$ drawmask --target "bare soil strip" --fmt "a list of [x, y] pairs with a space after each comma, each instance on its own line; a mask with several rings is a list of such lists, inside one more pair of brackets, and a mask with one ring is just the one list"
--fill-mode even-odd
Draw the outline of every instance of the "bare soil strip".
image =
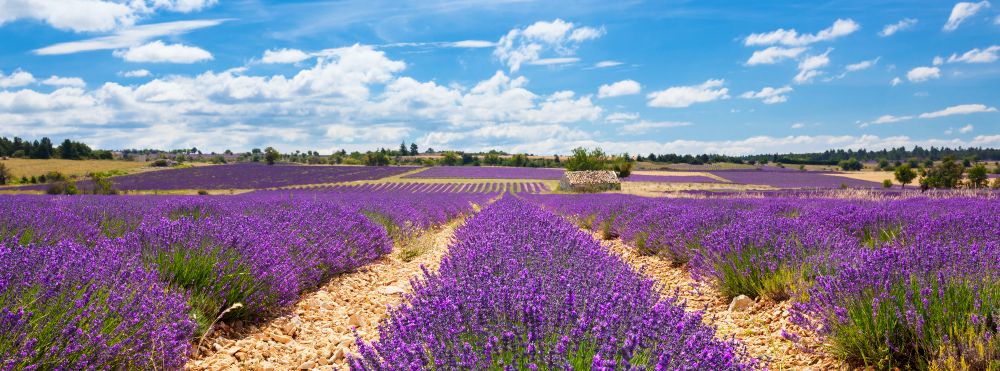
[[[790, 302], [775, 303], [764, 298], [752, 303], [745, 311], [729, 310], [730, 303], [723, 295], [713, 288], [693, 280], [685, 267], [673, 267], [667, 260], [654, 256], [642, 256], [619, 239], [600, 241], [612, 253], [622, 258], [626, 262], [661, 284], [661, 294], [671, 296], [675, 294], [687, 303], [689, 311], [704, 311], [704, 322], [717, 327], [717, 336], [724, 339], [734, 338], [747, 347], [751, 355], [758, 358], [771, 370], [793, 369], [798, 370], [816, 370], [847, 369], [840, 362], [822, 351], [823, 345], [806, 331], [790, 322]], [[795, 343], [782, 335], [783, 330], [799, 336]], [[601, 233], [594, 233], [594, 239], [601, 240]]]
[[[346, 355], [357, 351], [351, 329], [356, 327], [359, 335], [369, 341], [378, 337], [377, 325], [386, 314], [388, 307], [401, 304], [403, 294], [411, 291], [410, 278], [422, 276], [421, 265], [432, 271], [437, 269], [450, 244], [454, 231], [463, 221], [456, 220], [395, 248], [393, 253], [354, 272], [336, 276], [318, 290], [304, 295], [287, 314], [259, 326], [240, 331], [227, 326], [222, 327], [220, 332], [226, 335], [206, 341], [204, 353], [188, 362], [186, 369], [194, 370], [347, 370]], [[413, 259], [404, 262], [403, 256]]]

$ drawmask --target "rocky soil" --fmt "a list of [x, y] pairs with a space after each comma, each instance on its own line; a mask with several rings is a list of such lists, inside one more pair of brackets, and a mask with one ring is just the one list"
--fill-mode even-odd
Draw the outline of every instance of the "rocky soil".
[[[346, 354], [357, 351], [351, 329], [356, 328], [359, 335], [369, 341], [377, 337], [377, 325], [386, 314], [388, 308], [401, 304], [404, 294], [411, 291], [410, 278], [422, 276], [421, 265], [432, 271], [436, 270], [451, 241], [453, 232], [462, 221], [455, 221], [447, 225], [431, 231], [400, 246], [391, 254], [354, 272], [336, 276], [316, 291], [305, 294], [287, 314], [260, 325], [244, 326], [237, 322], [231, 326], [223, 324], [218, 331], [203, 343], [201, 351], [185, 367], [190, 370], [336, 370], [347, 369]], [[419, 255], [409, 261], [404, 261], [403, 257], [411, 257], [419, 250]]]
[[[847, 369], [838, 360], [823, 352], [823, 344], [807, 331], [790, 322], [791, 303], [786, 301], [778, 303], [765, 299], [754, 300], [744, 297], [729, 301], [713, 288], [694, 281], [685, 267], [672, 267], [668, 261], [655, 256], [642, 256], [618, 239], [601, 242], [613, 253], [660, 283], [663, 295], [676, 295], [687, 303], [689, 310], [695, 311], [704, 310], [704, 322], [717, 327], [719, 338], [734, 338], [747, 347], [751, 355], [757, 357], [771, 370], [793, 369], [798, 370], [826, 370]], [[783, 331], [797, 336], [796, 341], [789, 340], [783, 335]], [[600, 241], [601, 235], [595, 232], [594, 237]]]

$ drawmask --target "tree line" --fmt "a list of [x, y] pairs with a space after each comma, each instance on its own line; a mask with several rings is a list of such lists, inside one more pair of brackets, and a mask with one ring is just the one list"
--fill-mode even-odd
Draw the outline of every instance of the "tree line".
[[94, 150], [84, 143], [66, 139], [59, 146], [54, 146], [53, 142], [47, 137], [32, 141], [16, 137], [10, 139], [6, 137], [0, 137], [0, 157], [4, 157], [38, 159], [52, 159], [52, 158], [77, 160], [82, 159], [111, 159], [112, 155], [110, 151], [100, 150]]
[[920, 146], [914, 146], [913, 150], [908, 150], [904, 147], [878, 150], [871, 150], [861, 149], [857, 150], [847, 149], [828, 150], [823, 152], [811, 153], [762, 154], [758, 155], [731, 156], [716, 154], [686, 155], [670, 154], [657, 154], [651, 153], [646, 156], [641, 156], [636, 160], [643, 161], [669, 163], [702, 164], [726, 162], [743, 164], [774, 163], [796, 165], [829, 165], [834, 166], [846, 161], [855, 160], [861, 162], [886, 161], [939, 161], [948, 156], [954, 159], [969, 159], [973, 161], [995, 161], [1000, 160], [1000, 149], [979, 147], [959, 148], [936, 147], [924, 148]]

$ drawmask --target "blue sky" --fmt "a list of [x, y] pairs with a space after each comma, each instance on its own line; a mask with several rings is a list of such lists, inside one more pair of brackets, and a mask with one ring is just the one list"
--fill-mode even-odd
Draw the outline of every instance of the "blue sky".
[[284, 151], [364, 149], [415, 142], [423, 148], [474, 150], [499, 149], [540, 154], [565, 153], [577, 146], [599, 146], [611, 152], [758, 153], [903, 146], [1000, 146], [1000, 3], [936, 1], [835, 1], [802, 3], [790, 1], [582, 1], [353, 1], [69, 0], [64, 1], [8, 0], [0, 5], [0, 136], [77, 138], [100, 148], [198, 148], [204, 151], [241, 150], [270, 145]]

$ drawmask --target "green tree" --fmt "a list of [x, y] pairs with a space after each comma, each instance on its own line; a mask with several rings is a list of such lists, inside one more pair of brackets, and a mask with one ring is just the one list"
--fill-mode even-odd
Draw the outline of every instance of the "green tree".
[[409, 154], [412, 156], [416, 156], [419, 155], [419, 149], [418, 145], [414, 142], [415, 143], [411, 143], [410, 148]]
[[79, 155], [76, 151], [76, 148], [70, 139], [65, 139], [62, 143], [57, 149], [59, 154], [59, 157], [63, 159], [79, 159]]
[[272, 147], [267, 147], [264, 152], [265, 161], [269, 165], [274, 165], [279, 158], [280, 154], [277, 150]]
[[851, 158], [849, 159], [840, 161], [838, 164], [841, 169], [845, 171], [858, 171], [863, 169], [863, 164], [855, 158]]
[[606, 168], [605, 163], [605, 153], [599, 148], [595, 148], [588, 152], [585, 148], [579, 147], [572, 151], [572, 155], [567, 159], [565, 160], [566, 168], [569, 171], [603, 170]]
[[952, 156], [945, 156], [940, 163], [932, 167], [927, 168], [925, 177], [923, 181], [930, 187], [937, 188], [956, 188], [961, 182], [964, 169], [961, 164], [956, 162]]
[[112, 182], [110, 178], [107, 174], [99, 173], [91, 173], [90, 176], [94, 184], [94, 187], [92, 193], [98, 195], [114, 195], [118, 193], [114, 188]]
[[989, 180], [986, 167], [982, 164], [977, 164], [969, 169], [967, 176], [969, 183], [972, 188], [981, 188], [987, 186]]
[[461, 165], [462, 159], [457, 153], [452, 151], [447, 151], [444, 155], [440, 161], [442, 165], [447, 166], [456, 166]]
[[390, 162], [389, 157], [384, 153], [380, 151], [370, 152], [366, 153], [363, 157], [365, 165], [370, 166], [388, 166]]
[[409, 154], [405, 141], [402, 141], [399, 148], [399, 155], [401, 156], [405, 156]]
[[494, 166], [502, 164], [502, 160], [499, 156], [498, 154], [493, 151], [491, 151], [484, 156], [483, 161], [486, 165], [492, 165]]
[[5, 164], [1, 163], [0, 164], [0, 185], [5, 185], [13, 180], [13, 176], [10, 171], [6, 166]]
[[916, 174], [909, 164], [904, 164], [897, 167], [894, 174], [897, 181], [901, 184], [901, 188], [905, 189], [905, 185], [909, 184], [916, 178]]
[[884, 179], [882, 183], [883, 188], [885, 188], [887, 189], [892, 187], [892, 181], [889, 179]]

